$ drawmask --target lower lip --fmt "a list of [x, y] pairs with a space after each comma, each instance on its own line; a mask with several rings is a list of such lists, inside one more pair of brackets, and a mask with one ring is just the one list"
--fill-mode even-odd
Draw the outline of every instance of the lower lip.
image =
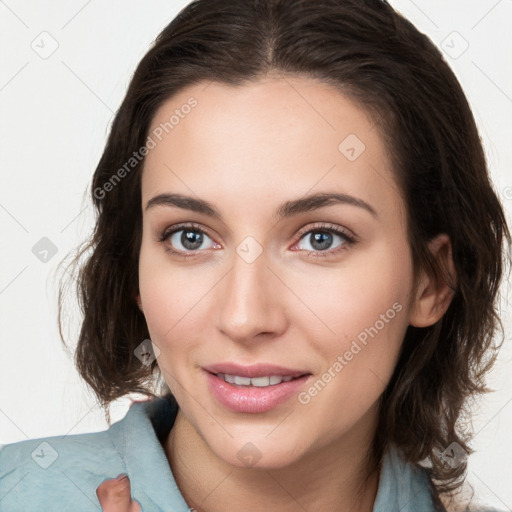
[[210, 390], [217, 400], [225, 407], [233, 411], [243, 413], [259, 413], [266, 412], [274, 408], [283, 403], [299, 391], [309, 377], [309, 374], [290, 381], [266, 387], [246, 386], [238, 386], [230, 384], [213, 374], [206, 372]]

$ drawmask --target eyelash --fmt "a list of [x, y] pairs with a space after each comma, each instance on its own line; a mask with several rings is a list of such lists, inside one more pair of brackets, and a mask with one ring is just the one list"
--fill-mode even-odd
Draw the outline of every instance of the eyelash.
[[[321, 223], [300, 231], [298, 235], [298, 242], [306, 235], [316, 232], [325, 232], [338, 235], [346, 241], [343, 244], [333, 250], [318, 251], [298, 250], [301, 252], [306, 252], [307, 257], [322, 258], [333, 256], [347, 249], [346, 245], [350, 246], [358, 242], [357, 238], [346, 231], [332, 224]], [[203, 234], [211, 238], [209, 234], [197, 224], [191, 223], [186, 223], [173, 226], [164, 230], [158, 238], [158, 241], [163, 244], [166, 251], [179, 258], [186, 259], [196, 257], [203, 250], [189, 251], [178, 251], [171, 248], [165, 244], [169, 237], [179, 231], [187, 230]]]

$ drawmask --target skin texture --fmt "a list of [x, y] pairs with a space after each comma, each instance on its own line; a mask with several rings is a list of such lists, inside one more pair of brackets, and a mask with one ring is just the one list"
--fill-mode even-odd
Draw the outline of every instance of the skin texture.
[[[167, 120], [192, 95], [199, 103], [147, 154], [142, 179], [143, 234], [139, 267], [140, 294], [136, 299], [146, 318], [151, 338], [160, 351], [157, 364], [181, 408], [165, 446], [175, 479], [188, 504], [198, 511], [260, 510], [371, 511], [378, 487], [378, 471], [374, 473], [360, 497], [356, 494], [366, 468], [364, 458], [375, 432], [378, 399], [392, 375], [407, 325], [428, 326], [440, 319], [450, 303], [451, 290], [421, 274], [416, 290], [403, 200], [393, 176], [388, 152], [371, 117], [331, 86], [309, 78], [273, 76], [238, 87], [206, 82], [186, 88], [164, 104], [155, 115], [149, 132]], [[378, 331], [306, 405], [295, 397], [265, 413], [237, 413], [223, 407], [209, 392], [203, 366], [228, 361], [243, 365], [271, 363], [312, 373], [306, 391], [349, 350], [354, 339], [373, 325]], [[364, 200], [375, 210], [376, 216], [356, 205], [336, 203], [276, 221], [272, 214], [284, 202], [319, 192], [338, 192]], [[158, 205], [146, 210], [147, 201], [162, 193], [177, 193], [209, 201], [221, 212], [223, 220], [174, 206]], [[182, 245], [181, 231], [160, 242], [160, 236], [167, 228], [190, 221], [198, 226], [178, 229], [207, 232], [196, 252]], [[336, 233], [322, 251], [312, 235], [326, 231], [326, 223], [343, 230], [358, 240], [352, 244]], [[358, 158], [351, 160], [338, 146], [352, 133], [366, 146]], [[249, 251], [263, 250], [250, 264], [236, 250], [249, 235], [255, 240]], [[442, 234], [431, 244], [432, 252], [450, 258], [449, 239]], [[249, 467], [240, 456], [248, 442], [255, 446], [260, 460]], [[197, 254], [185, 260], [170, 253], [165, 248]]]

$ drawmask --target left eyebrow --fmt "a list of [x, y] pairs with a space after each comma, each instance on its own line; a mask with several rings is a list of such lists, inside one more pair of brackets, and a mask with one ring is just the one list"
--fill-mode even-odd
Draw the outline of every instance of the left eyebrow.
[[296, 200], [287, 201], [278, 208], [274, 215], [277, 220], [294, 215], [311, 211], [327, 206], [338, 203], [351, 205], [365, 209], [375, 217], [379, 217], [376, 211], [370, 204], [360, 198], [345, 194], [339, 193], [315, 193]]
[[[346, 204], [358, 207], [364, 209], [377, 219], [378, 217], [376, 210], [369, 204], [360, 198], [345, 194], [339, 193], [314, 193], [299, 199], [287, 201], [281, 204], [275, 212], [273, 216], [277, 221], [287, 217], [316, 210], [334, 204]], [[206, 215], [219, 220], [223, 221], [222, 215], [218, 209], [210, 203], [204, 200], [180, 194], [159, 194], [149, 200], [145, 208], [146, 211], [158, 205], [169, 206], [174, 206]]]

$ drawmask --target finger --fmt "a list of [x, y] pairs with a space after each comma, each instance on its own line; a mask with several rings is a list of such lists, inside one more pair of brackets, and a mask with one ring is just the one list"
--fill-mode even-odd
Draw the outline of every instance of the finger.
[[[96, 489], [96, 493], [100, 502], [103, 512], [141, 512], [141, 508], [139, 504], [131, 499], [131, 488], [129, 479], [126, 475], [124, 478], [119, 479], [109, 479], [105, 481]], [[121, 474], [118, 478], [122, 477]]]

